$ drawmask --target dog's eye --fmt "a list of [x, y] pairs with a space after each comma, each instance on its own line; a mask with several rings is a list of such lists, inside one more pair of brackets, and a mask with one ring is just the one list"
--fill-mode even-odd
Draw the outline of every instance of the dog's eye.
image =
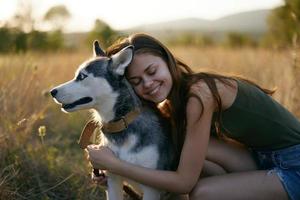
[[76, 78], [76, 81], [82, 81], [83, 80], [87, 77], [89, 76], [85, 75], [87, 74], [79, 73]]

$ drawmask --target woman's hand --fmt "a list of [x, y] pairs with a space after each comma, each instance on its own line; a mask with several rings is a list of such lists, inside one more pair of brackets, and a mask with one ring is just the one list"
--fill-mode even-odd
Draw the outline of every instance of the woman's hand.
[[103, 171], [101, 170], [99, 170], [99, 175], [101, 176], [96, 176], [94, 172], [95, 168], [92, 172], [91, 178], [93, 182], [102, 186], [103, 187], [107, 187], [107, 177]]
[[91, 163], [94, 169], [107, 170], [111, 170], [117, 163], [118, 159], [112, 151], [108, 148], [103, 146], [95, 145], [88, 145], [86, 149], [87, 153], [88, 153], [87, 157], [88, 159]]

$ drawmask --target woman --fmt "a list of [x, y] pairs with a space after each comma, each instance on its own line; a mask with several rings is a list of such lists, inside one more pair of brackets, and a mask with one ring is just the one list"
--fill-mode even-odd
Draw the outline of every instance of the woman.
[[[147, 102], [159, 105], [163, 115], [167, 115], [173, 125], [172, 138], [177, 147], [178, 167], [176, 171], [166, 171], [154, 170], [136, 166], [118, 159], [108, 148], [103, 147], [97, 148], [93, 146], [88, 146], [88, 156], [94, 168], [104, 169], [144, 184], [175, 193], [188, 194], [190, 199], [289, 199], [300, 199], [300, 122], [270, 96], [274, 91], [264, 89], [246, 79], [202, 72], [198, 73], [193, 72], [187, 65], [175, 58], [167, 48], [156, 39], [144, 34], [135, 34], [111, 46], [107, 51], [109, 57], [129, 45], [134, 45], [134, 57], [126, 72], [126, 77], [138, 95]], [[242, 143], [246, 148], [231, 141], [231, 139]]]

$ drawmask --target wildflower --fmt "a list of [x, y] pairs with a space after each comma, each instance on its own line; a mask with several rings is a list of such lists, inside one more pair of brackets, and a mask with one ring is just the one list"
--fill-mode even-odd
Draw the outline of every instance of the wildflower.
[[38, 130], [39, 134], [39, 135], [41, 139], [42, 144], [44, 144], [44, 137], [46, 134], [46, 126], [40, 126]]
[[40, 126], [38, 130], [39, 134], [40, 137], [44, 137], [46, 134], [46, 127], [44, 126]]

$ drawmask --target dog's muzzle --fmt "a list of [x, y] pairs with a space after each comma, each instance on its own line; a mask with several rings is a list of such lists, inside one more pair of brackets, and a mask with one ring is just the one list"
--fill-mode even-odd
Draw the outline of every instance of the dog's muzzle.
[[[88, 97], [84, 97], [80, 99], [73, 102], [74, 103], [64, 104], [62, 102], [62, 108], [66, 110], [69, 109], [71, 109], [77, 106], [78, 105], [86, 104], [94, 100], [92, 99], [94, 98]], [[52, 89], [50, 92], [51, 96], [56, 99], [56, 94], [57, 96], [58, 90], [56, 89]]]

